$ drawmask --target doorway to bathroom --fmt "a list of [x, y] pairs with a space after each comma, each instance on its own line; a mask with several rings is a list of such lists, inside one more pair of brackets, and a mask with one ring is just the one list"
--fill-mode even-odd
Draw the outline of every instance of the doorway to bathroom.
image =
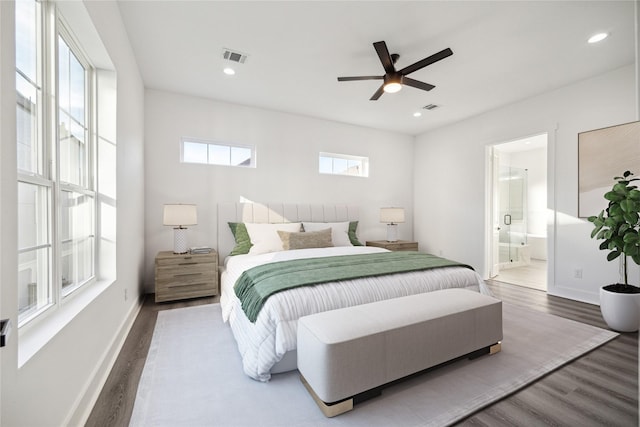
[[547, 133], [495, 145], [490, 148], [491, 164], [491, 210], [490, 277], [495, 280], [547, 291]]

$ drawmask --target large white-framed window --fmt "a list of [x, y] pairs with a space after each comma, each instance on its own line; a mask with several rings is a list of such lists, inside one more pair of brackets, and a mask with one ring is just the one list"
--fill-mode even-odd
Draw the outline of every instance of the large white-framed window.
[[94, 109], [93, 94], [94, 70], [70, 32], [56, 13], [55, 4], [33, 0], [16, 0], [16, 56], [18, 203], [18, 325], [22, 326], [48, 309], [61, 303], [71, 292], [96, 279], [96, 259], [95, 152]]
[[181, 138], [181, 162], [186, 163], [206, 164], [215, 165], [246, 167], [256, 167], [256, 155], [254, 146], [207, 141], [188, 138]]
[[319, 155], [319, 173], [323, 174], [342, 175], [364, 177], [368, 177], [368, 157], [332, 153], [320, 152]]

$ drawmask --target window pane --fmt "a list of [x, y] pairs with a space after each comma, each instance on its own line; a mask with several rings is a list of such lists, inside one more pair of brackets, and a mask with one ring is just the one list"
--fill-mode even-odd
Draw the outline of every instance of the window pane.
[[211, 144], [209, 144], [209, 163], [213, 164], [222, 165], [230, 165], [230, 153], [231, 147]]
[[60, 155], [60, 181], [87, 187], [88, 183], [87, 163], [89, 154], [85, 144], [87, 132], [85, 124], [85, 108], [86, 104], [85, 83], [85, 70], [62, 37], [59, 37], [58, 56], [59, 60], [58, 67], [59, 97], [58, 101], [59, 109], [59, 128], [58, 132]]
[[50, 212], [49, 203], [49, 188], [45, 186], [41, 186], [22, 182], [18, 182], [18, 249], [32, 248], [50, 243], [49, 221], [48, 220]]
[[208, 163], [208, 153], [208, 148], [207, 144], [198, 143], [190, 142], [184, 142], [183, 147], [183, 162], [196, 163]]
[[33, 0], [20, 0], [15, 2], [16, 26], [16, 68], [22, 72], [27, 78], [33, 82], [38, 82], [37, 69], [38, 29], [39, 4]]
[[63, 289], [80, 285], [93, 277], [94, 273], [94, 198], [88, 195], [71, 191], [63, 190], [61, 194], [60, 221], [61, 227], [60, 231], [61, 239], [61, 277]]
[[37, 89], [19, 74], [16, 76], [17, 90], [16, 130], [17, 142], [17, 150], [18, 170], [26, 171], [30, 173], [37, 174], [41, 172], [39, 165], [41, 156], [38, 141], [38, 122]]
[[41, 173], [41, 158], [38, 141], [39, 135], [38, 131], [39, 83], [38, 63], [39, 43], [39, 21], [40, 5], [32, 0], [20, 0], [15, 3], [16, 31], [16, 54], [17, 124], [17, 150], [18, 170], [36, 174]]
[[251, 166], [251, 155], [252, 157], [251, 149], [242, 147], [231, 147], [231, 165], [236, 166]]
[[347, 172], [349, 175], [353, 175], [360, 176], [361, 174], [362, 166], [362, 162], [358, 160], [348, 160], [347, 165]]
[[69, 59], [70, 63], [69, 68], [70, 107], [69, 110], [73, 119], [83, 129], [85, 125], [85, 72], [84, 68], [78, 60], [76, 56], [71, 52]]
[[18, 297], [19, 321], [25, 320], [24, 319], [52, 302], [49, 269], [51, 249], [47, 247], [25, 252], [19, 254], [18, 261]]
[[319, 172], [329, 174], [333, 173], [333, 159], [330, 157], [320, 156], [319, 161]]
[[333, 158], [333, 173], [338, 174], [346, 174], [347, 170], [348, 164], [346, 159], [337, 158]]

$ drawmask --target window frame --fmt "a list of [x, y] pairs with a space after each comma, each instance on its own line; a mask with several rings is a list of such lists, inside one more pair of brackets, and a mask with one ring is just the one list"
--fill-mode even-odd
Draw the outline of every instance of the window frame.
[[[187, 164], [197, 164], [215, 166], [221, 166], [245, 168], [257, 168], [256, 147], [252, 145], [232, 143], [226, 143], [208, 140], [194, 138], [182, 137], [180, 141], [180, 162]], [[207, 146], [207, 162], [201, 162], [185, 161], [185, 143], [201, 144]], [[215, 163], [209, 160], [210, 146], [216, 146], [230, 149], [230, 154], [229, 163]], [[251, 152], [249, 165], [237, 164], [232, 164], [231, 159], [233, 148], [245, 149]]]
[[[96, 71], [54, 3], [34, 0], [37, 6], [36, 51], [37, 72], [40, 80], [35, 84], [39, 87], [36, 123], [37, 134], [36, 141], [38, 156], [36, 171], [22, 170], [18, 161], [17, 182], [46, 189], [47, 211], [34, 211], [36, 217], [47, 217], [47, 243], [17, 248], [19, 255], [48, 248], [47, 285], [36, 291], [48, 293], [48, 301], [39, 306], [22, 310], [19, 301], [18, 328], [28, 325], [52, 309], [61, 305], [75, 292], [97, 281], [99, 265], [97, 191], [97, 136]], [[86, 150], [84, 158], [84, 178], [78, 183], [61, 182], [60, 173], [61, 167], [59, 110], [60, 106], [59, 39], [64, 40], [70, 51], [84, 69], [84, 127]], [[89, 216], [91, 245], [90, 258], [90, 274], [85, 280], [64, 288], [62, 281], [63, 246], [62, 237], [63, 199], [62, 194], [66, 191], [87, 196], [91, 199]], [[19, 94], [16, 108], [21, 108], [23, 99]], [[16, 63], [16, 77], [23, 74]], [[30, 290], [22, 288], [22, 284], [18, 283], [19, 289], [30, 294]], [[16, 32], [20, 28], [16, 21]], [[77, 254], [76, 249], [71, 252]]]
[[[319, 152], [318, 161], [318, 170], [319, 174], [324, 175], [345, 176], [365, 178], [368, 178], [369, 174], [369, 158], [365, 156], [358, 156], [354, 155], [323, 152]], [[335, 172], [335, 160], [356, 161], [361, 162], [362, 170], [358, 174], [350, 173]], [[327, 172], [322, 170], [322, 158], [328, 158], [332, 159], [332, 172]]]

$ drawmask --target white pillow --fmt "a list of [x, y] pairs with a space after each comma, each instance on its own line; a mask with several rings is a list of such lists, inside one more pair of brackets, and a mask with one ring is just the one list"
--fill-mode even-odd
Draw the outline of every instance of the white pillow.
[[276, 231], [299, 232], [301, 229], [301, 223], [279, 223], [275, 224], [261, 223], [245, 223], [246, 228], [252, 244], [248, 254], [260, 254], [279, 251], [284, 251], [282, 241]]
[[309, 232], [318, 231], [328, 228], [332, 228], [332, 241], [334, 246], [353, 246], [349, 238], [349, 222], [325, 223], [308, 222], [304, 222], [303, 225], [304, 230]]

